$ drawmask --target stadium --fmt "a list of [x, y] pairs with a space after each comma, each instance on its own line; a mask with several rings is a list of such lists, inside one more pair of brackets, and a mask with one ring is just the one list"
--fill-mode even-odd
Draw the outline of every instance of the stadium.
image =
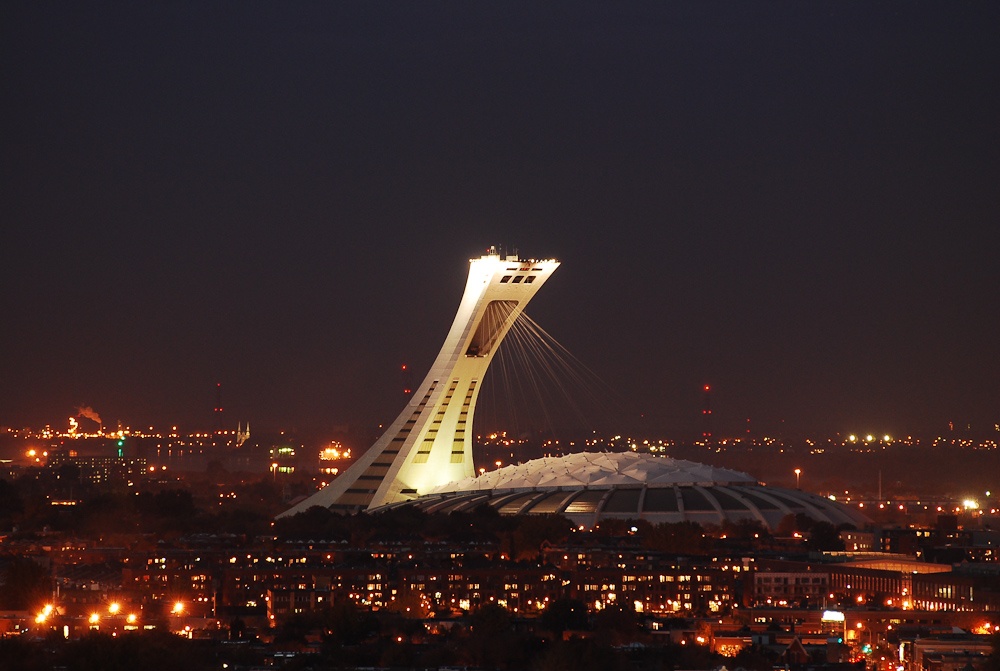
[[[655, 523], [690, 521], [705, 525], [755, 521], [774, 531], [785, 517], [802, 514], [819, 522], [863, 526], [866, 520], [858, 513], [821, 496], [801, 491], [767, 487], [748, 474], [669, 458], [637, 453], [578, 453], [560, 457], [536, 459], [476, 476], [472, 439], [475, 409], [485, 374], [501, 342], [515, 324], [527, 322], [522, 309], [560, 265], [555, 259], [537, 260], [499, 254], [495, 249], [470, 263], [468, 281], [453, 324], [438, 355], [422, 383], [413, 392], [406, 406], [370, 449], [327, 486], [285, 511], [279, 517], [296, 514], [317, 505], [342, 514], [412, 505], [429, 512], [468, 511], [485, 504], [505, 515], [559, 514], [586, 528], [610, 519], [636, 519]], [[515, 328], [515, 341], [526, 336]]]
[[542, 458], [507, 467], [449, 484], [411, 501], [394, 504], [387, 507], [414, 506], [426, 512], [470, 511], [485, 503], [503, 515], [562, 514], [577, 525], [590, 528], [608, 519], [641, 519], [653, 524], [684, 522], [718, 525], [749, 520], [760, 523], [774, 532], [785, 516], [802, 514], [814, 520], [838, 526], [845, 524], [861, 527], [868, 521], [862, 515], [841, 504], [810, 492], [765, 486], [748, 474], [677, 459], [637, 453], [588, 453], [584, 452], [553, 458]]

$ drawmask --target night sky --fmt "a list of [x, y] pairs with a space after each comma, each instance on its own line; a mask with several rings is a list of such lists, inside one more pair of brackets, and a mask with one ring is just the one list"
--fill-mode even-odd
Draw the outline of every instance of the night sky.
[[740, 432], [748, 416], [760, 432], [944, 432], [949, 421], [986, 432], [1000, 417], [1000, 3], [986, 2], [323, 3], [60, 3], [12, 1], [0, 7], [3, 130], [0, 134], [0, 426], [63, 426], [78, 405], [92, 406], [108, 425], [211, 427], [216, 382], [222, 382], [227, 417], [260, 427], [314, 429], [393, 420], [402, 404], [399, 364], [407, 361], [422, 376], [445, 336], [464, 286], [468, 260], [495, 244], [534, 258], [558, 257], [562, 264], [527, 312], [600, 376], [623, 403], [615, 422], [678, 437], [698, 431], [702, 384], [712, 384], [717, 433]]

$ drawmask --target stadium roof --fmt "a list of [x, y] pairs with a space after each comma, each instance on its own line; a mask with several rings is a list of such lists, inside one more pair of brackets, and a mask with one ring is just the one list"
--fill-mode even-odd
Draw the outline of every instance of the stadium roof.
[[623, 453], [575, 453], [563, 457], [538, 459], [451, 483], [410, 501], [389, 506], [414, 506], [429, 512], [471, 511], [484, 503], [504, 515], [527, 514], [561, 514], [580, 525], [591, 527], [607, 519], [643, 519], [652, 523], [691, 521], [703, 524], [718, 524], [747, 520], [759, 522], [774, 531], [785, 516], [802, 514], [817, 521], [840, 525], [863, 526], [869, 521], [856, 510], [811, 492], [764, 486], [749, 474], [671, 458], [627, 452]]
[[593, 487], [619, 485], [671, 485], [756, 484], [757, 480], [746, 473], [714, 467], [689, 461], [630, 452], [618, 453], [594, 453], [582, 452], [559, 457], [542, 458], [488, 472], [478, 477], [469, 478], [437, 488], [433, 493], [462, 491], [499, 490], [545, 487]]

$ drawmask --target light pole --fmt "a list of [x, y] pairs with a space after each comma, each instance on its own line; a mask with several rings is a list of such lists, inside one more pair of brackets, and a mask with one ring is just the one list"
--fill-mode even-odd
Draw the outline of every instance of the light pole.
[[797, 468], [793, 470], [796, 477], [796, 488], [800, 490], [800, 480], [801, 472], [802, 472], [800, 468]]

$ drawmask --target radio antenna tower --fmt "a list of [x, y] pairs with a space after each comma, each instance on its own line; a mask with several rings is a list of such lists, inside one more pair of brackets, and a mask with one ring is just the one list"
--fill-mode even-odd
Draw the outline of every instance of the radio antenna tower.
[[705, 443], [711, 442], [712, 436], [712, 425], [711, 418], [712, 414], [711, 403], [711, 386], [706, 383], [703, 387], [704, 396], [703, 397], [702, 422], [702, 438]]
[[222, 415], [223, 411], [221, 396], [221, 383], [216, 383], [216, 400], [213, 415], [214, 419], [213, 442], [213, 447], [218, 447], [218, 443], [220, 435], [223, 429], [223, 419]]

